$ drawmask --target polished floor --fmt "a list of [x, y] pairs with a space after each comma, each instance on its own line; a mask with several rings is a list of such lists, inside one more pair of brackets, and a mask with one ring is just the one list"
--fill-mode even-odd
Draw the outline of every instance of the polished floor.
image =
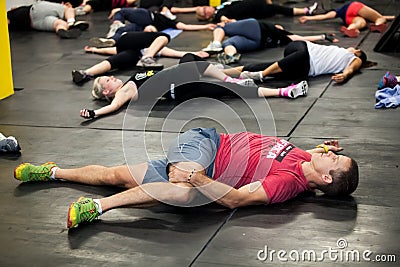
[[[161, 132], [166, 139], [172, 138], [181, 129], [164, 126], [166, 119], [184, 127], [215, 125], [214, 121], [205, 118], [205, 114], [221, 114], [221, 103], [234, 109], [236, 116], [224, 116], [218, 128], [244, 124], [247, 130], [257, 131], [259, 125], [238, 99], [224, 99], [220, 101], [189, 105], [177, 110], [174, 102], [164, 102], [156, 106], [149, 115], [140, 110], [126, 115], [127, 107], [110, 116], [88, 121], [79, 116], [79, 109], [100, 107], [106, 103], [91, 101], [90, 83], [82, 87], [74, 85], [71, 80], [71, 69], [84, 69], [102, 60], [103, 56], [84, 53], [83, 48], [91, 37], [104, 35], [108, 29], [107, 13], [95, 13], [80, 18], [90, 21], [90, 29], [75, 40], [61, 40], [54, 33], [34, 32], [10, 34], [15, 95], [0, 101], [0, 133], [17, 137], [22, 147], [20, 155], [0, 154], [0, 202], [2, 214], [0, 221], [0, 266], [270, 266], [274, 265], [327, 266], [398, 266], [393, 261], [393, 255], [399, 260], [400, 215], [399, 172], [400, 158], [400, 109], [374, 110], [376, 85], [387, 70], [400, 75], [400, 54], [372, 52], [381, 35], [365, 31], [356, 39], [341, 37], [339, 20], [299, 24], [296, 18], [276, 17], [270, 20], [283, 25], [290, 31], [304, 35], [336, 32], [342, 47], [357, 46], [366, 51], [370, 60], [378, 64], [363, 70], [342, 86], [332, 83], [329, 75], [309, 79], [310, 88], [308, 96], [294, 100], [278, 98], [267, 99], [274, 121], [277, 135], [288, 139], [298, 146], [307, 149], [326, 139], [339, 138], [346, 154], [355, 158], [360, 165], [360, 185], [350, 198], [333, 199], [317, 195], [304, 195], [283, 204], [228, 210], [216, 204], [190, 208], [183, 208], [164, 205], [149, 209], [116, 209], [105, 214], [93, 224], [70, 230], [66, 229], [66, 216], [69, 203], [81, 196], [102, 197], [120, 191], [116, 188], [87, 186], [64, 182], [22, 184], [13, 179], [13, 168], [23, 162], [41, 163], [53, 160], [62, 167], [71, 168], [91, 164], [112, 165], [144, 161], [149, 156], [162, 156], [163, 148], [157, 143]], [[211, 32], [182, 32], [169, 46], [181, 50], [198, 50], [207, 45], [211, 37]], [[240, 64], [281, 58], [283, 47], [243, 54]], [[370, 0], [363, 1], [386, 15], [399, 11], [399, 0]], [[301, 255], [313, 250], [317, 256], [310, 261], [299, 258], [295, 261], [296, 251]], [[194, 15], [179, 15], [178, 20], [195, 23]], [[168, 66], [176, 64], [178, 59], [162, 58], [158, 60]], [[116, 77], [127, 78], [132, 70], [113, 72]], [[256, 108], [265, 105], [265, 100], [257, 99], [250, 102]], [[264, 85], [277, 86], [291, 81], [268, 82]], [[350, 253], [359, 254], [360, 260], [344, 257]], [[342, 4], [338, 1], [323, 1], [335, 7]], [[308, 6], [312, 1], [299, 1], [295, 5]], [[147, 141], [145, 154], [142, 146], [144, 135]], [[145, 136], [142, 126], [147, 121]], [[168, 117], [173, 110], [175, 118]], [[380, 259], [393, 262], [376, 262]]]

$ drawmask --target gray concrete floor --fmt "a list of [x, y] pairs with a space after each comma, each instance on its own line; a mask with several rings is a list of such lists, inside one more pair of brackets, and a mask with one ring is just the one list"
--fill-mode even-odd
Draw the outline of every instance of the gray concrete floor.
[[[143, 151], [143, 147], [135, 147], [143, 138], [143, 131], [136, 123], [146, 118], [142, 113], [128, 115], [132, 122], [123, 128], [125, 110], [89, 123], [78, 116], [81, 108], [94, 108], [104, 104], [91, 101], [90, 83], [83, 87], [75, 86], [71, 80], [71, 69], [82, 69], [100, 61], [105, 57], [83, 53], [83, 48], [91, 37], [104, 35], [107, 31], [109, 23], [104, 12], [81, 17], [91, 23], [90, 29], [77, 40], [60, 40], [55, 34], [42, 32], [14, 33], [10, 35], [12, 55], [14, 86], [21, 89], [12, 96], [0, 102], [0, 133], [17, 137], [22, 147], [21, 155], [0, 155], [0, 195], [2, 215], [0, 222], [0, 266], [9, 266], [244, 266], [293, 265], [277, 258], [260, 261], [256, 254], [263, 249], [292, 251], [313, 250], [320, 254], [324, 249], [336, 249], [343, 252], [371, 250], [373, 259], [376, 255], [400, 255], [398, 243], [400, 214], [399, 209], [400, 118], [398, 109], [376, 110], [374, 95], [378, 81], [387, 70], [400, 75], [400, 55], [392, 53], [374, 53], [373, 48], [380, 37], [379, 33], [362, 32], [360, 37], [352, 39], [342, 37], [339, 32], [340, 20], [300, 25], [295, 18], [274, 17], [270, 20], [283, 25], [289, 30], [303, 35], [335, 32], [339, 37], [341, 46], [359, 46], [379, 65], [363, 70], [342, 86], [333, 84], [328, 76], [309, 79], [310, 88], [308, 97], [292, 100], [275, 98], [267, 100], [274, 118], [277, 134], [288, 139], [298, 146], [307, 149], [326, 139], [340, 139], [347, 155], [354, 157], [360, 165], [360, 186], [351, 198], [333, 199], [318, 196], [303, 195], [286, 203], [264, 207], [251, 207], [229, 210], [214, 204], [193, 208], [180, 208], [163, 205], [152, 209], [119, 209], [108, 212], [96, 223], [67, 231], [66, 216], [69, 203], [81, 196], [101, 197], [117, 192], [116, 188], [85, 186], [64, 182], [23, 184], [13, 179], [13, 169], [22, 162], [40, 163], [52, 160], [67, 168], [91, 164], [112, 165], [126, 163], [123, 149]], [[174, 103], [163, 103], [151, 113], [148, 126], [148, 153], [152, 156], [162, 155], [163, 150], [157, 143], [164, 119], [174, 107]], [[211, 37], [211, 32], [184, 32], [171, 42], [170, 46], [177, 49], [197, 50], [207, 45]], [[236, 125], [243, 120], [250, 131], [258, 128], [237, 99], [224, 99], [224, 103], [236, 108], [239, 118], [225, 117], [225, 124]], [[240, 64], [281, 58], [283, 47], [244, 54]], [[386, 14], [398, 12], [399, 0], [371, 0], [364, 2]], [[326, 256], [322, 262], [297, 261], [300, 266], [333, 266], [356, 265], [356, 261], [334, 260]], [[179, 112], [177, 122], [199, 114], [200, 107], [194, 106]], [[147, 159], [146, 154], [136, 153], [128, 159], [139, 163]], [[340, 250], [335, 243], [342, 237], [348, 242], [348, 248]], [[202, 119], [185, 126], [208, 126], [212, 122]], [[160, 62], [170, 66], [177, 63], [177, 59], [160, 58]], [[179, 15], [177, 19], [187, 22], [195, 22], [192, 15]], [[211, 102], [202, 108], [217, 114], [219, 110]], [[114, 72], [115, 76], [126, 78], [132, 70]], [[123, 134], [133, 140], [129, 145], [122, 141]], [[362, 260], [361, 266], [380, 265]], [[169, 131], [164, 133], [169, 139], [176, 133]], [[257, 106], [266, 103], [259, 99], [253, 103]], [[301, 6], [307, 6], [311, 1], [297, 3]], [[394, 262], [384, 266], [397, 266]], [[274, 86], [281, 83], [265, 83]]]

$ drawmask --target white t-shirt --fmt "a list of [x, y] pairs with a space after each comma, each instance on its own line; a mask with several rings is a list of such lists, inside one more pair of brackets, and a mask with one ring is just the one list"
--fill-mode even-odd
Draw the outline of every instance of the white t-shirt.
[[319, 45], [308, 41], [306, 42], [310, 58], [310, 65], [309, 76], [313, 77], [319, 75], [325, 74], [338, 73], [342, 72], [345, 68], [349, 66], [350, 64], [356, 57], [353, 53], [349, 52], [347, 49], [331, 45], [332, 46]]

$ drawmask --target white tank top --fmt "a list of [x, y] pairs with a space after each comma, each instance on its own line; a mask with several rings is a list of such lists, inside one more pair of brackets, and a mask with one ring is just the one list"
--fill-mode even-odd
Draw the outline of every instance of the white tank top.
[[344, 69], [350, 65], [350, 63], [357, 57], [352, 53], [347, 50], [347, 49], [331, 45], [331, 46], [320, 45], [312, 43], [307, 41], [307, 46], [310, 58], [310, 67], [309, 76], [313, 77], [318, 75], [327, 74], [341, 73]]

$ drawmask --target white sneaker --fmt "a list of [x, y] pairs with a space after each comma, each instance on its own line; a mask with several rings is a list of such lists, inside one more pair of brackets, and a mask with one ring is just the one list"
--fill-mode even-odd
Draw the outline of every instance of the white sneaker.
[[209, 52], [219, 52], [223, 50], [222, 46], [220, 42], [212, 42], [214, 41], [210, 42], [208, 46], [207, 47], [202, 49], [202, 51]]
[[308, 85], [307, 81], [301, 81], [301, 82], [297, 84], [293, 84], [285, 88], [282, 88], [280, 89], [281, 91], [280, 95], [286, 97], [293, 98], [293, 99], [298, 97], [307, 95], [308, 89]]
[[252, 79], [254, 80], [263, 82], [263, 78], [264, 78], [262, 74], [262, 71], [254, 72], [244, 71], [240, 74], [240, 78], [245, 79]]
[[168, 10], [164, 12], [160, 12], [160, 14], [171, 20], [175, 20], [177, 18], [175, 14], [174, 16], [170, 11], [171, 10]]
[[116, 31], [120, 28], [125, 26], [126, 25], [121, 22], [116, 22], [118, 23], [114, 23], [110, 25], [110, 29], [106, 36], [106, 38], [110, 38], [115, 35]]
[[242, 86], [251, 87], [256, 86], [256, 85], [252, 79], [240, 79], [229, 77], [225, 80], [225, 82], [234, 83]]

